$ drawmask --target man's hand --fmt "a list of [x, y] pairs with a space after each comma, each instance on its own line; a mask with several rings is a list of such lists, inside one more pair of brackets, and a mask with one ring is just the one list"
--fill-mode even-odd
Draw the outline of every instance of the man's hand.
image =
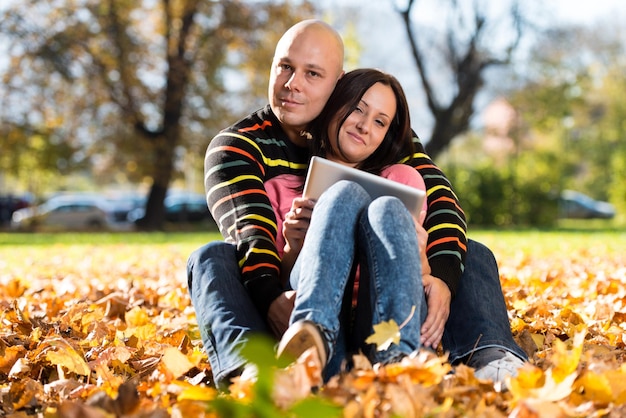
[[444, 328], [450, 313], [451, 293], [447, 285], [442, 280], [435, 277], [430, 274], [430, 268], [428, 273], [422, 275], [422, 280], [428, 308], [428, 312], [427, 317], [421, 328], [421, 341], [422, 345], [436, 349], [442, 339]]
[[418, 237], [419, 249], [422, 271], [422, 281], [428, 307], [428, 313], [426, 319], [421, 328], [421, 341], [422, 345], [436, 349], [442, 339], [444, 328], [450, 313], [451, 293], [448, 287], [443, 280], [431, 275], [431, 271], [426, 254], [426, 250], [428, 235], [422, 225], [425, 218], [426, 212], [421, 211], [419, 219], [415, 219], [416, 230]]
[[268, 313], [268, 323], [271, 330], [279, 340], [288, 327], [291, 313], [294, 307], [296, 292], [292, 290], [283, 293], [271, 303]]

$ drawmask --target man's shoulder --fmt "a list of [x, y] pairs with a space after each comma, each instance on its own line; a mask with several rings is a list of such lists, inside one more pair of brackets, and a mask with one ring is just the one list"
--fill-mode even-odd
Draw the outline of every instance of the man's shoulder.
[[231, 133], [242, 135], [251, 138], [269, 138], [284, 139], [280, 137], [285, 135], [277, 119], [274, 115], [269, 105], [268, 105], [239, 120], [230, 126], [222, 130], [219, 134], [227, 133]]

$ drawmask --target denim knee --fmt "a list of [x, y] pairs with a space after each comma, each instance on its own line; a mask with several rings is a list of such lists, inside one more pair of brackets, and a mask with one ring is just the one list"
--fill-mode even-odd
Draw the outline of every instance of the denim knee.
[[356, 182], [345, 180], [341, 180], [330, 187], [322, 194], [319, 200], [320, 202], [328, 199], [337, 200], [337, 199], [348, 202], [370, 201], [371, 197], [365, 189]]
[[386, 216], [393, 216], [393, 217], [406, 215], [407, 210], [403, 202], [396, 197], [390, 196], [383, 196], [375, 199], [370, 205], [370, 212], [379, 213], [383, 214]]
[[194, 277], [199, 278], [204, 276], [198, 269], [204, 269], [201, 267], [211, 260], [216, 259], [225, 261], [230, 258], [233, 258], [235, 267], [237, 265], [234, 245], [223, 241], [213, 241], [206, 244], [192, 252], [187, 261], [187, 270], [188, 288], [191, 293], [192, 288], [192, 284]]

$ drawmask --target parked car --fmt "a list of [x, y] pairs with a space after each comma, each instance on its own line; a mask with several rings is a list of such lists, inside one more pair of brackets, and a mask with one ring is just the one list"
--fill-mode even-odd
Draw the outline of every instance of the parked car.
[[166, 220], [170, 222], [198, 222], [212, 220], [212, 218], [207, 205], [206, 198], [203, 194], [187, 193], [180, 194], [174, 194], [166, 197], [164, 203], [166, 211]]
[[570, 190], [566, 190], [561, 193], [559, 201], [559, 218], [582, 219], [612, 219], [616, 213], [614, 206], [607, 202], [596, 200], [580, 192]]
[[142, 195], [127, 193], [112, 196], [108, 196], [107, 200], [113, 211], [113, 218], [116, 223], [128, 223], [129, 214], [136, 209], [143, 209], [145, 206], [146, 198]]
[[[172, 192], [167, 195], [164, 201], [165, 211], [165, 217], [166, 221], [176, 223], [184, 223], [195, 222], [212, 221], [212, 216], [209, 212], [205, 196], [203, 194], [182, 192]], [[146, 209], [142, 207], [131, 211], [129, 214], [129, 221], [136, 222], [143, 217]]]
[[12, 214], [11, 227], [18, 230], [29, 230], [44, 229], [63, 230], [110, 229], [113, 223], [112, 209], [107, 203], [105, 199], [95, 195], [68, 194], [54, 197], [42, 204], [18, 210]]
[[12, 215], [15, 211], [30, 206], [30, 201], [27, 196], [7, 195], [0, 195], [0, 225], [9, 224], [11, 221]]

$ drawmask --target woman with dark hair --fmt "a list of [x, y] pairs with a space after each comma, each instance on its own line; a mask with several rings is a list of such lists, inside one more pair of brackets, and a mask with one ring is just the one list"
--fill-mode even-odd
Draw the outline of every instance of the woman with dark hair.
[[[310, 134], [314, 140], [310, 141], [312, 150], [312, 154], [345, 163], [362, 170], [376, 174], [380, 174], [384, 168], [396, 163], [402, 159], [414, 154], [414, 146], [408, 106], [404, 92], [399, 82], [394, 76], [375, 69], [358, 69], [345, 74], [338, 82], [325, 107], [322, 112], [311, 124]], [[365, 110], [360, 108], [362, 99], [368, 90], [377, 84], [388, 87], [395, 98], [396, 110], [392, 120], [389, 120], [387, 131], [383, 140], [375, 151], [367, 155], [362, 153], [352, 159], [343, 153], [339, 139], [340, 129], [353, 112]]]
[[[297, 196], [303, 179], [278, 179], [272, 184], [265, 184], [284, 235], [277, 238], [277, 247], [282, 250], [282, 272], [286, 285], [297, 292], [289, 327], [278, 346], [278, 354], [288, 353], [296, 357], [309, 348], [315, 347], [327, 379], [339, 372], [341, 365], [360, 349], [365, 351], [372, 362], [390, 363], [420, 348], [420, 327], [426, 317], [427, 309], [421, 278], [422, 269], [429, 269], [424, 257], [425, 233], [400, 200], [389, 196], [372, 199], [364, 189], [354, 182], [340, 181], [324, 192], [317, 203]], [[406, 165], [395, 163], [413, 154], [412, 134], [406, 97], [399, 83], [393, 76], [374, 69], [360, 69], [345, 74], [337, 84], [323, 111], [312, 124], [309, 135], [313, 154], [423, 189], [424, 183], [417, 171]], [[392, 319], [404, 324], [399, 343], [384, 351], [366, 346], [364, 340], [373, 330], [373, 325]], [[358, 303], [354, 304], [354, 281], [358, 277]]]

